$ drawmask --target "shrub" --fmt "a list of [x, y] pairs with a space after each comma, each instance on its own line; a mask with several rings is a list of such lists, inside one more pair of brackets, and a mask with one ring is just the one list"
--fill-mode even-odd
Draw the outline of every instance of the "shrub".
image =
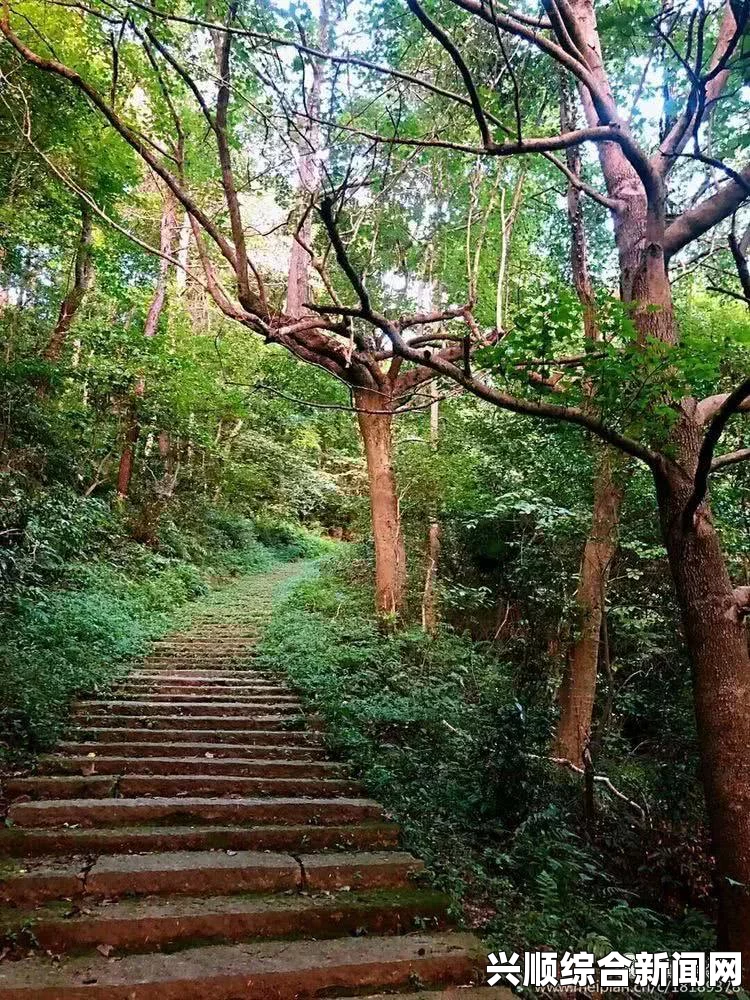
[[192, 511], [193, 524], [168, 520], [161, 527], [159, 548], [156, 552], [130, 541], [125, 532], [125, 519], [101, 500], [85, 499], [58, 489], [53, 497], [40, 492], [31, 498], [18, 490], [4, 520], [17, 526], [17, 534], [3, 536], [14, 541], [0, 550], [0, 569], [4, 570], [5, 600], [0, 618], [0, 661], [5, 666], [0, 676], [0, 752], [20, 748], [35, 751], [53, 744], [65, 724], [71, 700], [83, 692], [105, 691], [122, 671], [126, 659], [143, 652], [151, 641], [168, 631], [182, 606], [208, 592], [208, 581], [268, 570], [277, 561], [319, 552], [313, 535], [282, 522], [265, 522], [259, 530], [246, 518], [222, 511]]
[[[478, 644], [446, 627], [432, 638], [413, 628], [384, 634], [372, 616], [367, 589], [356, 585], [370, 567], [346, 557], [325, 563], [321, 575], [294, 586], [274, 618], [260, 649], [264, 667], [288, 675], [310, 709], [325, 718], [331, 751], [352, 764], [371, 795], [383, 803], [401, 825], [406, 845], [427, 862], [432, 883], [451, 894], [456, 909], [484, 928], [491, 945], [499, 950], [542, 947], [608, 950], [702, 947], [711, 939], [707, 920], [693, 911], [686, 922], [666, 917], [638, 898], [606, 852], [606, 840], [633, 840], [631, 815], [618, 802], [600, 798], [602, 840], [591, 840], [581, 820], [581, 780], [558, 769], [546, 759], [552, 719], [549, 711], [518, 695], [512, 665], [497, 658], [488, 644]], [[642, 859], [642, 840], [633, 853]]]

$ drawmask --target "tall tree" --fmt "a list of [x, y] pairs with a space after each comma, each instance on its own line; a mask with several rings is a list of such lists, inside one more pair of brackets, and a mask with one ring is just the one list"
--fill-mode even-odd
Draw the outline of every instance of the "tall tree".
[[[59, 363], [65, 347], [68, 333], [92, 283], [93, 277], [92, 247], [93, 241], [93, 221], [91, 209], [85, 200], [81, 202], [81, 229], [73, 260], [71, 280], [61, 303], [56, 321], [42, 355], [45, 361], [53, 365]], [[50, 389], [50, 376], [44, 376], [37, 388], [38, 397], [45, 397]]]
[[[702, 165], [708, 156], [701, 151], [701, 128], [716, 109], [738, 64], [733, 56], [750, 20], [750, 4], [725, 4], [719, 12], [665, 13], [669, 23], [655, 22], [654, 52], [677, 53], [687, 92], [682, 113], [671, 122], [655, 150], [649, 154], [618, 107], [605, 63], [593, 4], [588, 0], [547, 0], [543, 19], [506, 11], [477, 0], [453, 0], [446, 7], [467, 13], [508, 58], [507, 41], [514, 38], [546, 55], [575, 79], [587, 126], [546, 136], [525, 137], [520, 113], [513, 131], [484, 106], [488, 89], [477, 83], [467, 55], [418, 0], [407, 0], [408, 6], [433, 41], [448, 53], [465, 88], [464, 94], [445, 94], [446, 99], [471, 109], [479, 142], [435, 134], [424, 137], [359, 130], [365, 140], [492, 157], [541, 153], [547, 156], [590, 141], [596, 144], [606, 194], [579, 180], [561, 163], [570, 180], [610, 210], [618, 253], [621, 301], [628, 307], [636, 333], [635, 367], [648, 382], [662, 372], [637, 419], [632, 409], [621, 414], [623, 430], [599, 409], [514, 395], [464, 367], [434, 356], [428, 358], [403, 335], [404, 317], [396, 321], [373, 307], [337, 227], [335, 215], [324, 201], [323, 215], [341, 267], [358, 298], [357, 315], [388, 335], [399, 357], [429, 366], [487, 401], [515, 412], [577, 424], [618, 450], [645, 463], [653, 473], [661, 526], [693, 666], [695, 705], [706, 801], [716, 854], [721, 903], [720, 940], [745, 954], [745, 976], [750, 976], [750, 767], [746, 749], [750, 742], [750, 664], [743, 610], [732, 585], [708, 498], [709, 476], [723, 461], [714, 454], [726, 424], [736, 412], [750, 408], [750, 379], [741, 379], [736, 388], [697, 400], [678, 371], [680, 335], [672, 298], [668, 263], [686, 246], [731, 217], [750, 197], [750, 165], [734, 167], [713, 156], [707, 159], [728, 178], [715, 191], [678, 211], [667, 210], [670, 197], [679, 198], [680, 187], [669, 191], [675, 166], [683, 157]], [[495, 139], [496, 128], [510, 132], [510, 138]], [[687, 55], [677, 48], [684, 37]]]
[[[617, 461], [605, 447], [598, 445], [596, 449], [592, 520], [581, 559], [576, 597], [575, 638], [567, 652], [564, 672], [558, 696], [560, 715], [554, 745], [554, 754], [582, 768], [590, 737], [597, 682], [601, 631], [610, 569], [616, 550], [622, 487], [616, 480]], [[595, 295], [589, 267], [587, 241], [580, 183], [582, 172], [580, 147], [572, 146], [565, 150], [567, 166], [571, 173], [567, 191], [567, 208], [570, 231], [570, 266], [573, 283], [581, 305], [584, 335], [591, 345], [602, 339], [596, 318]], [[566, 133], [575, 130], [575, 109], [569, 80], [561, 73], [560, 117], [561, 131]], [[595, 395], [595, 386], [590, 383], [585, 388], [588, 395]]]
[[[155, 289], [148, 308], [143, 331], [144, 338], [149, 340], [157, 334], [159, 324], [166, 302], [171, 263], [177, 231], [175, 200], [171, 192], [167, 192], [163, 200], [160, 224], [160, 248], [159, 269]], [[139, 375], [136, 380], [133, 398], [128, 407], [123, 445], [119, 463], [117, 481], [117, 493], [122, 498], [126, 498], [129, 494], [135, 459], [136, 448], [140, 435], [140, 426], [138, 408], [144, 396], [146, 384], [143, 376]]]

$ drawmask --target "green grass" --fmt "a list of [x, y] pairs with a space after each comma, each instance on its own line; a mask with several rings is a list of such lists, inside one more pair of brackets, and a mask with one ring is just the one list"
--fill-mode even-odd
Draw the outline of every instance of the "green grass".
[[166, 525], [158, 553], [128, 541], [108, 522], [106, 536], [93, 545], [92, 532], [82, 534], [76, 549], [65, 548], [61, 539], [47, 537], [47, 563], [21, 567], [26, 573], [16, 573], [15, 586], [0, 618], [0, 758], [38, 752], [57, 741], [68, 718], [70, 702], [81, 692], [105, 691], [126, 668], [129, 659], [143, 653], [151, 642], [181, 624], [196, 601], [206, 600], [236, 579], [267, 572], [282, 562], [320, 553], [328, 548], [320, 539], [290, 524], [214, 514], [198, 534]]

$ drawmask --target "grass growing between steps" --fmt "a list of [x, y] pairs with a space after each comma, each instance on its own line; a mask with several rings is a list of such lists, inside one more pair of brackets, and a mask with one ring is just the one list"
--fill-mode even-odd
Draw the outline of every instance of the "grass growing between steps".
[[308, 709], [322, 715], [333, 754], [352, 763], [372, 797], [383, 803], [402, 827], [405, 846], [426, 862], [432, 885], [451, 894], [454, 908], [498, 950], [544, 947], [564, 950], [628, 951], [706, 948], [712, 944], [712, 929], [706, 917], [692, 910], [668, 916], [658, 911], [659, 873], [647, 873], [656, 881], [650, 898], [642, 891], [644, 870], [628, 875], [629, 865], [653, 869], [644, 859], [644, 838], [648, 836], [618, 802], [601, 795], [597, 837], [588, 839], [582, 831], [580, 783], [546, 762], [550, 717], [519, 701], [514, 686], [512, 665], [498, 660], [490, 651], [447, 629], [431, 639], [415, 628], [384, 635], [372, 615], [368, 565], [347, 555], [325, 562], [317, 575], [288, 584], [261, 646], [261, 665], [284, 675], [300, 693]]
[[117, 516], [107, 505], [94, 500], [43, 513], [27, 528], [25, 542], [12, 553], [13, 561], [0, 562], [6, 585], [0, 611], [0, 761], [48, 748], [59, 736], [67, 720], [71, 701], [80, 693], [105, 690], [122, 672], [129, 659], [144, 652], [150, 643], [182, 623], [198, 601], [210, 601], [233, 580], [268, 571], [285, 561], [319, 554], [331, 546], [297, 526], [275, 521], [254, 521], [216, 511], [197, 531], [178, 530], [174, 525], [165, 530], [157, 553], [130, 540]]

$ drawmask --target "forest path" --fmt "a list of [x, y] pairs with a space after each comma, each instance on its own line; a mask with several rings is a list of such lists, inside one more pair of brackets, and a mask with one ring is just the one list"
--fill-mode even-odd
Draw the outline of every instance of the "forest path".
[[245, 579], [216, 595], [187, 629], [158, 643], [107, 699], [84, 699], [75, 704], [72, 734], [40, 762], [35, 775], [8, 782], [10, 827], [0, 833], [0, 926], [16, 960], [0, 960], [0, 999], [32, 1000], [218, 1000], [379, 995], [383, 990], [420, 998], [485, 995], [485, 988], [453, 989], [482, 979], [483, 955], [474, 937], [449, 930], [446, 897], [415, 885], [422, 864], [398, 848], [398, 831], [376, 802], [366, 799], [343, 765], [328, 760], [322, 737], [282, 678], [261, 673], [253, 663], [259, 636], [281, 587], [306, 570], [302, 563]]

